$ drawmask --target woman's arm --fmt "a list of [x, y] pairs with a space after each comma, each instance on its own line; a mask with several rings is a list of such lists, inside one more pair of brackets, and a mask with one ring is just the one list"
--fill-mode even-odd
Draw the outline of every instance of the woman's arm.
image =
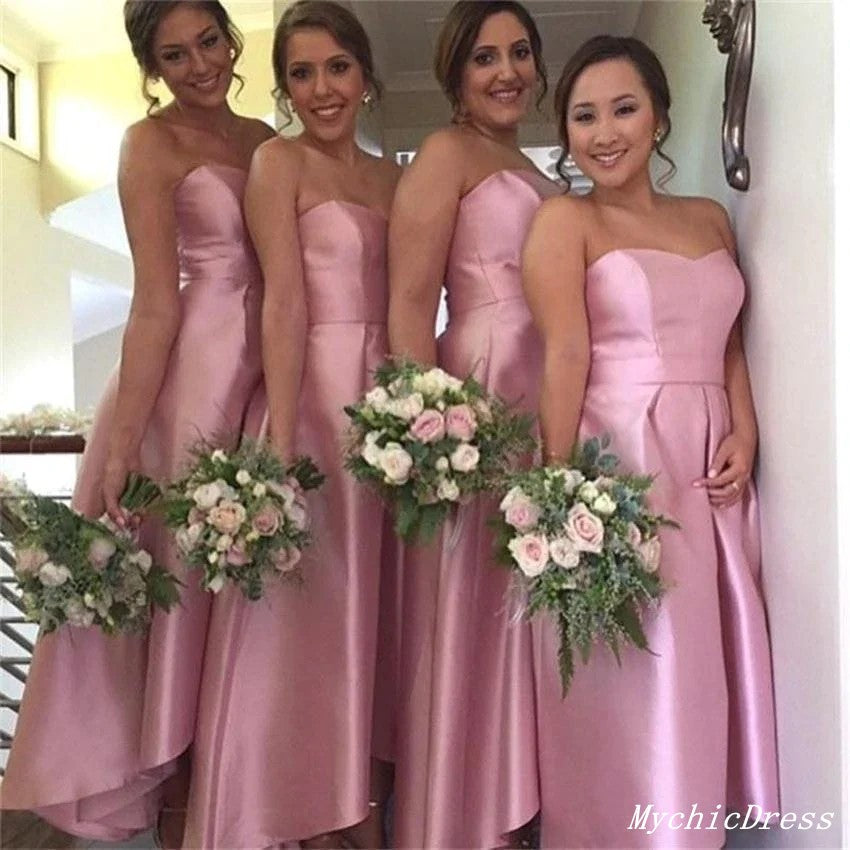
[[388, 252], [390, 301], [389, 310], [389, 336], [391, 353], [410, 357], [423, 365], [433, 365], [436, 361], [435, 322], [448, 254], [454, 229], [456, 213], [463, 186], [463, 147], [452, 130], [442, 130], [428, 138], [412, 163], [400, 179], [394, 198], [390, 220]]
[[[730, 408], [732, 424], [731, 431], [720, 444], [705, 478], [695, 482], [695, 486], [707, 487], [710, 501], [715, 507], [725, 507], [739, 500], [751, 475], [758, 441], [758, 428], [743, 343], [741, 314], [739, 314], [731, 330], [725, 353], [725, 382]], [[710, 202], [710, 213], [721, 234], [724, 243], [731, 256], [737, 261], [736, 245], [727, 213], [720, 205]]]
[[177, 175], [167, 169], [171, 157], [162, 129], [149, 122], [143, 122], [130, 128], [124, 136], [119, 163], [118, 189], [133, 262], [134, 287], [129, 319], [124, 333], [116, 403], [110, 435], [109, 449], [102, 490], [106, 510], [116, 522], [123, 524], [126, 519], [119, 503], [129, 471], [138, 465], [138, 452], [153, 406], [163, 380], [170, 351], [179, 328], [180, 315], [176, 223], [173, 195]]
[[297, 199], [302, 157], [295, 143], [274, 139], [259, 147], [253, 156], [245, 196], [246, 221], [257, 252], [264, 280], [264, 294], [262, 312], [262, 350], [269, 415], [269, 434], [272, 445], [285, 461], [293, 456], [298, 401], [303, 369], [307, 329], [307, 307], [297, 223]]
[[523, 283], [526, 299], [544, 343], [544, 360], [540, 404], [540, 422], [545, 463], [559, 463], [568, 459], [577, 438], [590, 360], [589, 330], [585, 302], [585, 248], [578, 203], [570, 197], [558, 197], [545, 202], [535, 217], [523, 251]]

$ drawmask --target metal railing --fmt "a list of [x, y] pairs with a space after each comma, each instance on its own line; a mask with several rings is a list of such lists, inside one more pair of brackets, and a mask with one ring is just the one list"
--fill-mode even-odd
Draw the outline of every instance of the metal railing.
[[[11, 748], [17, 718], [34, 648], [37, 626], [26, 618], [21, 600], [21, 593], [14, 575], [15, 557], [11, 542], [0, 534], [0, 777], [4, 773], [8, 752]], [[82, 436], [64, 435], [55, 437], [41, 436], [36, 438], [0, 437], [0, 453], [7, 455], [52, 454], [76, 454], [82, 452], [85, 444]], [[69, 496], [50, 496], [60, 501], [69, 502]]]

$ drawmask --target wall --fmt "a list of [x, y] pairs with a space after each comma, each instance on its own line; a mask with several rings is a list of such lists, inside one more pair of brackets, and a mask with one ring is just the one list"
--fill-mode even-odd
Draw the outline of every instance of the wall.
[[77, 410], [87, 410], [96, 406], [102, 394], [105, 385], [119, 359], [125, 325], [121, 325], [74, 345], [73, 353], [75, 400]]
[[[833, 109], [832, 12], [830, 3], [758, 0], [755, 70], [745, 139], [753, 171], [752, 187], [745, 195], [728, 190], [723, 182], [719, 135], [725, 58], [718, 53], [700, 17], [700, 5], [690, 2], [649, 2], [644, 8], [635, 33], [656, 49], [668, 72], [673, 92], [673, 136], [668, 147], [680, 167], [672, 191], [710, 195], [726, 203], [733, 218], [751, 298], [745, 334], [761, 431], [758, 483], [761, 491], [764, 584], [772, 633], [783, 808], [788, 811], [840, 811], [841, 776], [838, 601], [840, 588], [837, 564], [835, 359], [837, 346], [833, 325], [834, 255], [832, 160]], [[765, 841], [765, 846], [840, 847], [840, 823], [830, 832], [777, 832], [732, 841]]]
[[[42, 207], [47, 213], [59, 205], [115, 180], [120, 141], [126, 127], [144, 116], [148, 104], [141, 95], [141, 80], [138, 68], [129, 49], [119, 52], [40, 64], [42, 140]], [[231, 100], [234, 110], [242, 114], [263, 119], [273, 112], [274, 104], [270, 93], [274, 85], [270, 63], [272, 30], [245, 33], [245, 48], [237, 69], [245, 79], [245, 87], [237, 97], [235, 83]], [[164, 85], [152, 86], [152, 90], [164, 103], [169, 100]]]

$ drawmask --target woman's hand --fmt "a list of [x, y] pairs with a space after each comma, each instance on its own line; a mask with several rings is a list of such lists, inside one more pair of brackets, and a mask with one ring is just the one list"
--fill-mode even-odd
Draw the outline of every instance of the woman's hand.
[[713, 507], [722, 508], [729, 507], [740, 500], [751, 477], [755, 454], [755, 443], [732, 431], [719, 445], [706, 476], [694, 482], [694, 487], [702, 487], [707, 489], [710, 503]]
[[101, 490], [106, 512], [119, 528], [127, 530], [132, 529], [134, 525], [134, 517], [120, 505], [120, 500], [126, 488], [129, 473], [139, 469], [138, 459], [121, 456], [110, 456], [106, 464]]

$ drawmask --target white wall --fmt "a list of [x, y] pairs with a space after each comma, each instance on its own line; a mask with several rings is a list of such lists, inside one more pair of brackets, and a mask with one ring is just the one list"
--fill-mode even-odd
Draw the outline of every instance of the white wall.
[[[761, 432], [758, 479], [762, 503], [763, 577], [771, 627], [778, 720], [782, 804], [785, 811], [841, 812], [840, 685], [836, 486], [835, 295], [832, 160], [833, 116], [832, 9], [830, 3], [758, 0], [755, 63], [745, 144], [752, 164], [752, 184], [748, 193], [736, 193], [724, 185], [719, 137], [725, 57], [721, 57], [701, 20], [701, 5], [693, 2], [649, 2], [635, 32], [657, 51], [666, 68], [673, 91], [673, 136], [668, 146], [680, 169], [672, 191], [710, 195], [726, 203], [734, 221], [751, 298], [746, 338]], [[840, 847], [840, 826], [828, 833], [788, 831], [746, 837], [747, 846]]]
[[74, 346], [74, 370], [75, 396], [77, 409], [84, 410], [95, 407], [99, 401], [106, 383], [120, 357], [121, 345], [125, 326], [121, 325], [105, 332], [92, 337]]

